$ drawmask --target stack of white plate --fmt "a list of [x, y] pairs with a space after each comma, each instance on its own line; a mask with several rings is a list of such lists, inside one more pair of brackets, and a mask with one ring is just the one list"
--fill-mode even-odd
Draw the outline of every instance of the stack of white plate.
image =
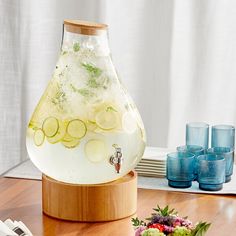
[[150, 147], [146, 147], [144, 154], [141, 160], [138, 164], [135, 169], [139, 176], [155, 177], [164, 178], [166, 175], [166, 162], [167, 154], [174, 151], [174, 150], [163, 148]]

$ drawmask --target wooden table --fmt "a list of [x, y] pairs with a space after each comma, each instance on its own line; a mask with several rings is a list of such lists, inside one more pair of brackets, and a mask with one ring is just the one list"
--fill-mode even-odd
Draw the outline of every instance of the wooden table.
[[[72, 236], [76, 235], [81, 236], [133, 236], [134, 234], [130, 220], [131, 218], [105, 223], [76, 223], [57, 220], [42, 214], [41, 207], [41, 181], [33, 180], [28, 180], [8, 178], [0, 178], [0, 219], [4, 220], [8, 218], [24, 221], [34, 235], [45, 235], [49, 236], [60, 235]], [[137, 214], [141, 219], [149, 216], [151, 210], [157, 203], [162, 206], [169, 205], [177, 209], [180, 215], [184, 216], [188, 215], [190, 219], [194, 222], [201, 220], [212, 222], [212, 226], [208, 232], [207, 236], [235, 236], [236, 232], [235, 228], [236, 224], [236, 198], [232, 196], [220, 196], [171, 192], [152, 190], [138, 189], [138, 209]]]

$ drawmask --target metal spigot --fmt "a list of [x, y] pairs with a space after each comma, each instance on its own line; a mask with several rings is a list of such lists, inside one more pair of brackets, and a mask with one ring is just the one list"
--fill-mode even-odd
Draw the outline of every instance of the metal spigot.
[[110, 157], [110, 164], [115, 166], [115, 169], [117, 173], [120, 173], [120, 171], [123, 160], [121, 149], [120, 147], [117, 147], [117, 145], [113, 145], [113, 146], [115, 149], [115, 153], [111, 156]]

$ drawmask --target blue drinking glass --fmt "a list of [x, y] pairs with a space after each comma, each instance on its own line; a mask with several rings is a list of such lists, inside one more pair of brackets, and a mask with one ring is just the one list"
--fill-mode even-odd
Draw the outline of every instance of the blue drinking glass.
[[212, 131], [211, 146], [214, 147], [229, 147], [234, 149], [235, 145], [235, 127], [231, 125], [216, 125], [212, 127]]
[[206, 150], [208, 148], [209, 132], [209, 126], [207, 123], [201, 122], [192, 122], [194, 123], [190, 123], [186, 124], [186, 145], [195, 145], [203, 147]]
[[214, 191], [216, 191], [221, 190], [225, 181], [225, 166], [226, 162], [224, 157], [215, 155], [216, 154], [204, 154], [206, 155], [201, 155], [197, 157], [198, 169], [198, 177], [197, 181], [199, 182], [199, 188], [203, 190]]
[[167, 167], [166, 165], [167, 173], [167, 177], [169, 186], [177, 188], [186, 188], [191, 187], [193, 179], [194, 179], [194, 154], [186, 152], [174, 152], [176, 153], [171, 153], [167, 155]]
[[177, 147], [177, 151], [180, 152], [186, 152], [191, 153], [195, 155], [194, 168], [194, 180], [198, 179], [197, 178], [197, 164], [196, 159], [199, 155], [203, 155], [204, 153], [204, 148], [200, 146], [194, 145], [184, 145], [186, 146], [181, 146]]
[[229, 182], [233, 173], [234, 157], [234, 150], [232, 148], [226, 147], [215, 147], [213, 148], [209, 148], [207, 151], [207, 153], [215, 154], [215, 155], [224, 157], [225, 159], [226, 164], [225, 171], [225, 182]]

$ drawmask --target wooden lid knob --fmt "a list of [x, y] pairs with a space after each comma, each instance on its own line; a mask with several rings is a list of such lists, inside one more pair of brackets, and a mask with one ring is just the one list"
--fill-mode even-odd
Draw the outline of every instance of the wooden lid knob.
[[64, 19], [64, 25], [66, 30], [73, 33], [76, 33], [88, 35], [96, 35], [100, 34], [103, 30], [106, 30], [108, 26], [105, 24], [98, 23], [94, 22], [83, 21], [77, 20], [70, 20], [66, 19], [65, 21]]

